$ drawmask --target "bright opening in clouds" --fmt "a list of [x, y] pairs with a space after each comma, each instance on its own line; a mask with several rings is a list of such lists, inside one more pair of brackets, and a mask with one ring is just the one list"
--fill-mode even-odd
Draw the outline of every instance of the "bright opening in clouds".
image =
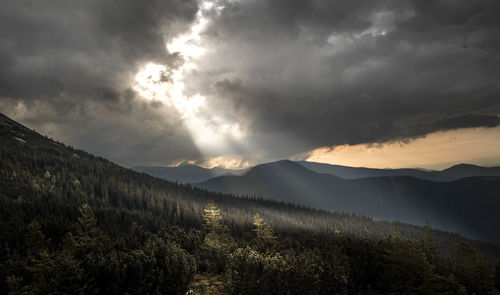
[[185, 80], [187, 75], [199, 70], [197, 63], [198, 59], [202, 57], [206, 50], [204, 47], [202, 34], [209, 21], [206, 15], [212, 13], [217, 13], [224, 8], [211, 1], [202, 1], [192, 25], [186, 33], [181, 33], [166, 44], [166, 48], [170, 53], [178, 55], [181, 59], [181, 65], [176, 68], [169, 68], [164, 65], [149, 63], [137, 73], [132, 88], [144, 98], [150, 100], [157, 100], [165, 104], [167, 108], [175, 108], [201, 154], [207, 157], [220, 156], [220, 153], [230, 152], [230, 145], [242, 139], [244, 135], [238, 123], [229, 120], [211, 109], [206, 97], [197, 93], [189, 96], [185, 91]]

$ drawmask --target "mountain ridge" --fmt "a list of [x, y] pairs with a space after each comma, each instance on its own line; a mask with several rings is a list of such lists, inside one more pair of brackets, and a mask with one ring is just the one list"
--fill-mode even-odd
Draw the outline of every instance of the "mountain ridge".
[[465, 163], [457, 164], [442, 170], [427, 170], [415, 168], [408, 168], [384, 169], [360, 167], [354, 167], [306, 161], [298, 161], [298, 163], [315, 172], [326, 173], [338, 176], [342, 178], [351, 179], [363, 178], [367, 177], [386, 176], [406, 175], [418, 178], [435, 181], [446, 182], [457, 180], [465, 177], [476, 176], [500, 176], [500, 166], [486, 167]]
[[135, 166], [130, 169], [134, 170], [139, 172], [148, 174], [152, 176], [171, 181], [182, 183], [194, 183], [204, 181], [209, 179], [215, 177], [223, 175], [232, 174], [242, 172], [239, 170], [226, 169], [218, 167], [210, 168], [205, 168], [195, 165], [189, 164], [172, 167], [160, 166]]
[[[346, 179], [354, 179], [383, 176], [403, 176], [405, 175], [428, 180], [442, 182], [448, 182], [471, 176], [500, 176], [500, 166], [486, 167], [473, 164], [463, 163], [454, 165], [442, 170], [428, 170], [420, 168], [379, 168], [355, 167], [323, 163], [316, 162], [302, 161], [281, 160], [275, 162], [285, 161], [289, 161], [300, 165], [315, 172], [332, 175]], [[227, 169], [219, 167], [206, 168], [193, 164], [184, 164], [172, 167], [164, 166], [135, 166], [130, 169], [147, 174], [160, 178], [182, 183], [197, 183], [228, 174], [236, 175], [245, 174], [252, 169], [273, 162], [269, 162], [253, 166], [246, 169]]]

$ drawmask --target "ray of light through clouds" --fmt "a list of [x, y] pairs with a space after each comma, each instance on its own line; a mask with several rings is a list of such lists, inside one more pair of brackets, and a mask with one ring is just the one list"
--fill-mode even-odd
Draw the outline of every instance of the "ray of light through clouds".
[[[245, 135], [241, 127], [238, 123], [212, 111], [209, 102], [206, 97], [199, 94], [187, 95], [185, 89], [185, 74], [198, 70], [197, 61], [202, 57], [206, 50], [204, 47], [202, 33], [210, 21], [206, 14], [219, 13], [223, 7], [217, 5], [216, 1], [200, 1], [199, 11], [189, 31], [173, 38], [166, 45], [166, 49], [171, 53], [180, 55], [183, 61], [182, 65], [177, 68], [169, 68], [164, 65], [149, 63], [137, 73], [133, 89], [146, 99], [160, 101], [167, 107], [173, 107], [179, 114], [181, 119], [201, 153], [206, 157], [218, 157], [222, 154], [231, 152], [231, 146], [243, 140]], [[230, 159], [231, 166], [245, 165], [245, 162]], [[225, 161], [215, 161], [218, 166], [225, 166]]]

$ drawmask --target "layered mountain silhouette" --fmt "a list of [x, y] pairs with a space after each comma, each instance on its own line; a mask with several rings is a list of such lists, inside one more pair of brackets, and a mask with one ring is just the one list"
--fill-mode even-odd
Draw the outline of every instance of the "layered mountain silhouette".
[[[233, 175], [217, 177], [195, 185], [199, 187], [226, 193], [261, 196], [320, 209], [349, 212], [371, 216], [375, 218], [395, 220], [423, 225], [427, 223], [434, 227], [461, 233], [470, 237], [499, 242], [500, 219], [497, 212], [500, 212], [500, 177], [492, 176], [483, 176], [469, 177], [449, 182], [432, 181], [409, 176], [386, 176], [351, 179], [345, 179], [332, 175], [313, 171], [295, 162], [285, 160], [256, 166], [240, 176]], [[463, 168], [468, 166], [459, 165], [448, 169], [448, 175], [463, 173]]]
[[[400, 169], [382, 169], [344, 166], [313, 162], [303, 161], [294, 162], [314, 172], [333, 175], [346, 179], [355, 179], [372, 177], [395, 176], [409, 176], [421, 179], [439, 182], [447, 182], [457, 180], [468, 177], [481, 176], [500, 176], [500, 167], [484, 167], [468, 164], [459, 164], [440, 171], [434, 171], [419, 169], [404, 168]], [[234, 170], [217, 167], [209, 169], [194, 165], [188, 164], [184, 164], [175, 167], [153, 166], [140, 166], [132, 167], [133, 170], [151, 175], [160, 178], [181, 183], [194, 183], [203, 182], [212, 178], [225, 175], [240, 175], [247, 170]]]
[[351, 167], [304, 161], [298, 161], [297, 163], [313, 171], [320, 173], [325, 173], [348, 179], [353, 179], [370, 177], [393, 176], [410, 176], [422, 179], [442, 182], [458, 180], [463, 178], [477, 176], [500, 176], [500, 167], [484, 167], [468, 164], [462, 164], [456, 165], [441, 171], [432, 171], [417, 169], [410, 169], [406, 168], [400, 169], [380, 169], [357, 167]]
[[205, 168], [195, 165], [188, 164], [184, 164], [179, 166], [174, 167], [152, 166], [140, 166], [132, 167], [132, 169], [138, 172], [142, 172], [159, 178], [181, 183], [192, 183], [201, 182], [209, 179], [215, 177], [223, 175], [241, 173], [241, 170], [235, 170], [225, 169], [217, 167], [209, 169]]

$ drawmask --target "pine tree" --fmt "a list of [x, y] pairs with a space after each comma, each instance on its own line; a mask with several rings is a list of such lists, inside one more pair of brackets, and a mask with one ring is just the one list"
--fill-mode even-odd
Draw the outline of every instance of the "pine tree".
[[27, 248], [27, 253], [30, 255], [34, 254], [40, 251], [46, 246], [46, 242], [45, 237], [42, 232], [40, 223], [36, 220], [34, 220], [26, 227], [25, 234], [25, 241]]
[[217, 208], [214, 202], [215, 201], [210, 200], [207, 206], [204, 210], [203, 218], [204, 224], [203, 222], [203, 227], [211, 233], [220, 233], [222, 232], [224, 227], [222, 223], [222, 218], [220, 209]]
[[222, 222], [221, 210], [217, 208], [214, 202], [210, 201], [204, 210], [203, 219], [203, 226], [208, 232], [206, 236], [202, 247], [205, 251], [209, 259], [208, 267], [212, 269], [217, 273], [221, 272], [225, 267], [229, 253], [234, 246], [234, 241], [230, 235], [229, 230]]
[[435, 237], [434, 232], [433, 232], [431, 227], [429, 226], [425, 226], [425, 233], [421, 243], [422, 243], [422, 248], [426, 255], [428, 260], [431, 264], [436, 265], [438, 261], [439, 253], [439, 245], [436, 240]]
[[77, 242], [82, 246], [95, 246], [97, 241], [101, 237], [101, 233], [97, 225], [97, 219], [94, 214], [93, 210], [91, 206], [85, 203], [79, 209], [80, 214], [81, 216], [77, 218], [80, 225], [80, 234], [77, 238]]
[[264, 220], [257, 212], [254, 217], [254, 227], [256, 228], [252, 229], [257, 233], [257, 238], [265, 240], [270, 240], [276, 238], [273, 234], [273, 230], [271, 226], [264, 222]]

